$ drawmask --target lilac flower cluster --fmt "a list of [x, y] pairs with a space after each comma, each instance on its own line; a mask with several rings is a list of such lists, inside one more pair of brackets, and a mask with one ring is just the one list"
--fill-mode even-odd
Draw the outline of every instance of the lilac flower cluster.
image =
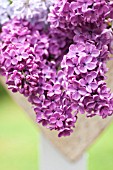
[[4, 0], [0, 0], [0, 24], [3, 24], [9, 20], [13, 10], [10, 6], [10, 2], [11, 1], [7, 0], [2, 1]]
[[45, 66], [46, 59], [48, 56], [48, 48], [49, 46], [48, 41], [48, 37], [43, 33], [38, 31], [37, 28], [31, 26], [27, 21], [14, 19], [10, 21], [10, 22], [3, 26], [1, 35], [2, 43], [3, 41], [1, 48], [1, 55], [0, 59], [1, 63], [1, 68], [2, 72], [4, 72], [7, 78], [7, 83], [10, 90], [11, 88], [13, 92], [17, 92], [18, 91], [26, 96], [28, 96], [32, 93], [36, 91], [37, 91], [38, 86], [37, 88], [38, 80], [40, 79], [40, 75], [42, 71], [42, 70]]
[[27, 18], [29, 20], [33, 18], [34, 17], [36, 17], [37, 20], [41, 22], [44, 21], [46, 22], [49, 9], [50, 6], [54, 4], [53, 0], [46, 0], [48, 1], [44, 0], [43, 1], [41, 0], [0, 0], [0, 24], [3, 24], [11, 19], [14, 19], [12, 18], [17, 17], [18, 19], [22, 18], [21, 19]]
[[63, 59], [61, 66], [64, 71], [64, 73], [66, 77], [67, 87], [66, 86], [67, 95], [72, 99], [73, 103], [77, 102], [83, 108], [79, 107], [76, 110], [77, 114], [79, 112], [84, 113], [86, 110], [88, 118], [89, 117], [91, 117], [95, 115], [99, 115], [103, 118], [104, 118], [112, 114], [113, 110], [113, 97], [106, 85], [105, 81], [104, 80], [106, 79], [105, 74], [107, 70], [106, 66], [106, 62], [108, 57], [108, 51], [107, 46], [103, 46], [101, 50], [101, 51], [93, 44], [86, 43], [86, 44], [82, 42], [82, 43], [78, 42], [76, 45], [72, 44], [69, 49], [68, 53]]
[[40, 18], [40, 22], [41, 21], [45, 20], [46, 21], [48, 11], [47, 11], [49, 7], [50, 3], [50, 2], [48, 3], [44, 1], [40, 0], [21, 0], [23, 1], [17, 0], [12, 0], [11, 6], [14, 10], [13, 15], [13, 17], [17, 16], [19, 18], [24, 18], [26, 17], [27, 19], [31, 19], [35, 16], [39, 17], [38, 18], [38, 22]]
[[[71, 127], [74, 127], [74, 123], [76, 122], [76, 116], [71, 114], [72, 110], [70, 104], [70, 100], [63, 90], [61, 85], [62, 79], [62, 71], [57, 72], [58, 63], [57, 60], [61, 58], [66, 48], [66, 40], [64, 37], [63, 33], [61, 34], [61, 31], [53, 31], [49, 30], [49, 34], [46, 34], [43, 29], [42, 24], [40, 26], [40, 23], [36, 24], [31, 23], [23, 19], [19, 20], [15, 18], [7, 23], [2, 27], [1, 39], [0, 50], [1, 51], [0, 58], [0, 68], [1, 74], [6, 76], [6, 84], [8, 84], [8, 88], [14, 92], [19, 92], [28, 98], [28, 99], [34, 106], [35, 111], [37, 114], [37, 122], [41, 123], [45, 125], [51, 129], [55, 129], [59, 131], [59, 136], [65, 132], [68, 136], [72, 130]], [[60, 35], [63, 35], [59, 41], [59, 32], [60, 32]], [[63, 44], [60, 46], [61, 41]], [[56, 52], [51, 49], [53, 48]]]
[[[36, 114], [36, 121], [51, 130], [57, 130], [59, 133], [59, 137], [64, 136], [69, 136], [73, 131], [77, 118], [78, 113], [84, 114], [86, 112], [86, 117], [91, 117], [97, 115], [101, 116], [103, 118], [112, 115], [113, 109], [113, 96], [105, 83], [106, 77], [105, 75], [107, 71], [106, 62], [110, 59], [109, 54], [113, 52], [113, 29], [112, 25], [113, 19], [113, 4], [111, 1], [103, 0], [57, 0], [54, 5], [51, 6], [51, 12], [48, 11], [48, 4], [46, 9], [41, 6], [42, 14], [31, 16], [30, 20], [25, 16], [18, 19], [15, 17], [3, 25], [0, 37], [0, 73], [6, 77], [6, 83], [8, 84], [8, 88], [15, 92], [19, 92], [29, 99], [27, 100], [32, 104]], [[48, 16], [48, 21], [44, 20], [44, 15]], [[23, 5], [23, 1], [20, 5]], [[32, 3], [34, 1], [28, 1]]]
[[[70, 0], [57, 1], [54, 7], [51, 8], [51, 12], [49, 15], [49, 19], [52, 28], [62, 29], [64, 32], [68, 32], [73, 35], [73, 43], [69, 46], [69, 51], [63, 58], [61, 66], [63, 70], [66, 77], [67, 87], [66, 86], [67, 95], [72, 99], [73, 103], [76, 101], [82, 105], [82, 111], [81, 107], [76, 110], [78, 112], [83, 111], [81, 113], [87, 112], [87, 116], [93, 116], [97, 114], [104, 118], [112, 114], [112, 108], [113, 110], [112, 101], [112, 96], [109, 89], [108, 89], [104, 80], [106, 79], [105, 74], [107, 70], [106, 63], [109, 58], [109, 54], [112, 40], [113, 36], [111, 35], [113, 34], [111, 26], [113, 18], [113, 3], [109, 1], [88, 0], [82, 1], [76, 0], [78, 1]], [[103, 88], [105, 92], [101, 93], [101, 91]]]
[[[83, 24], [89, 24], [89, 26], [93, 24], [93, 25], [96, 24], [96, 26], [100, 27], [105, 26], [103, 23], [105, 23], [105, 19], [110, 18], [108, 19], [112, 19], [113, 17], [113, 2], [108, 0], [56, 0], [56, 2], [54, 6], [51, 6], [51, 11], [49, 14], [49, 20], [51, 24], [51, 27], [58, 27], [68, 31], [69, 32], [74, 32], [77, 27], [82, 25]], [[102, 26], [101, 25], [102, 22]]]

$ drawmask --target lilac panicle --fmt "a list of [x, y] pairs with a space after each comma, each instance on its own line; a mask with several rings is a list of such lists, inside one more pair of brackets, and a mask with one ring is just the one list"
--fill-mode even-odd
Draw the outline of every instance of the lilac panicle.
[[[29, 5], [26, 12], [24, 1], [16, 7], [20, 9], [22, 16], [20, 15], [19, 19], [13, 18], [2, 26], [2, 31], [0, 37], [0, 73], [6, 77], [6, 81], [8, 88], [15, 92], [19, 92], [28, 98], [28, 100], [33, 106], [36, 116], [36, 121], [51, 130], [57, 130], [59, 137], [64, 136], [68, 136], [73, 132], [73, 128], [75, 128], [78, 114], [86, 114], [86, 117], [92, 117], [96, 115], [105, 118], [112, 115], [113, 111], [113, 95], [107, 86], [105, 81], [106, 79], [106, 74], [108, 70], [106, 66], [107, 61], [110, 60], [110, 54], [113, 53], [113, 25], [112, 27], [113, 19], [113, 2], [105, 0], [102, 1], [98, 0], [58, 0], [52, 3], [39, 3], [40, 5], [35, 6], [40, 0], [36, 0], [34, 1], [29, 1], [30, 5]], [[39, 11], [36, 11], [38, 7]]]

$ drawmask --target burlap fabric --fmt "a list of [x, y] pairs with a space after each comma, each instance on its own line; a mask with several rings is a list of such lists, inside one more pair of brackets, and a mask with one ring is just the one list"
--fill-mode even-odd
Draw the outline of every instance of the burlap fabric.
[[[58, 148], [58, 149], [68, 160], [72, 161], [76, 161], [85, 151], [95, 140], [110, 123], [112, 121], [113, 117], [113, 116], [109, 117], [106, 119], [104, 119], [104, 120], [97, 116], [93, 118], [86, 118], [85, 115], [80, 115], [78, 119], [78, 122], [75, 129], [73, 134], [69, 137], [58, 138], [57, 136], [57, 132], [47, 130], [41, 126], [39, 126], [39, 127], [44, 134], [51, 142], [54, 146]], [[13, 98], [26, 112], [32, 119], [34, 122], [35, 124], [35, 114], [31, 106], [28, 102], [22, 95], [18, 94], [14, 94], [10, 91], [8, 89], [8, 91]], [[110, 88], [113, 89], [113, 66], [113, 61], [110, 61], [108, 64], [109, 68], [108, 77], [107, 83]], [[4, 82], [3, 78], [1, 78], [1, 81], [5, 88], [7, 89], [7, 87]]]

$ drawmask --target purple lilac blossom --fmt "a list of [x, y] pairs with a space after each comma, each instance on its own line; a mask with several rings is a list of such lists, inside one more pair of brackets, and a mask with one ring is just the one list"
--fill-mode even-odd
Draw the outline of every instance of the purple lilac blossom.
[[[24, 1], [17, 7], [23, 11], [20, 19], [15, 18], [3, 25], [0, 40], [0, 71], [2, 75], [6, 76], [6, 82], [9, 88], [14, 92], [19, 92], [28, 98], [28, 100], [33, 106], [36, 116], [36, 121], [51, 130], [57, 130], [59, 133], [59, 137], [64, 136], [68, 136], [73, 132], [73, 128], [75, 128], [78, 114], [86, 114], [87, 117], [92, 117], [96, 115], [106, 118], [107, 116], [111, 116], [113, 112], [113, 95], [105, 83], [106, 77], [105, 75], [108, 70], [105, 63], [110, 59], [110, 55], [113, 51], [112, 45], [113, 43], [113, 2], [105, 0], [102, 1], [98, 0], [56, 0], [54, 5], [46, 4], [47, 8], [41, 4], [41, 8], [37, 6], [40, 12], [39, 16], [34, 16], [35, 10], [33, 16], [25, 10]], [[31, 11], [35, 9], [33, 5], [39, 1], [29, 1], [31, 7]], [[45, 14], [48, 15], [48, 21], [44, 20]], [[30, 15], [31, 20], [28, 19]], [[49, 10], [49, 5], [50, 7], [50, 13]]]
[[[8, 88], [14, 92], [19, 92], [28, 98], [29, 101], [34, 105], [34, 109], [37, 114], [37, 122], [41, 123], [44, 125], [46, 124], [48, 128], [58, 130], [59, 132], [62, 131], [63, 136], [63, 130], [69, 134], [69, 128], [71, 133], [73, 128], [76, 121], [76, 115], [71, 114], [72, 110], [70, 100], [68, 96], [64, 92], [62, 84], [63, 84], [63, 79], [62, 71], [57, 72], [57, 66], [55, 60], [62, 57], [66, 48], [66, 41], [62, 32], [62, 36], [60, 43], [58, 39], [59, 35], [56, 29], [56, 33], [51, 31], [47, 34], [44, 33], [48, 31], [47, 30], [44, 32], [43, 28], [38, 30], [37, 28], [41, 28], [39, 24], [42, 24], [39, 22], [38, 26], [24, 19], [17, 20], [19, 19], [14, 18], [14, 19], [5, 24], [2, 28], [0, 50], [1, 50], [0, 59], [0, 68], [1, 74], [6, 76], [6, 84], [8, 84]], [[51, 122], [52, 118], [59, 112], [64, 119], [59, 121], [57, 121], [58, 118], [56, 116], [56, 122]], [[50, 50], [50, 44], [57, 44], [57, 48], [55, 53]], [[59, 45], [62, 40], [62, 46]], [[58, 49], [59, 53], [56, 53]], [[50, 56], [53, 55], [53, 57]]]

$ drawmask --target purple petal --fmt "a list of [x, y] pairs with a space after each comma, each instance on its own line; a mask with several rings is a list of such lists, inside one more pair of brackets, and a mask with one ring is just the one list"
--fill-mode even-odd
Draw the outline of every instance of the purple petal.
[[92, 57], [90, 56], [86, 57], [85, 58], [85, 63], [87, 63], [87, 64], [91, 62], [92, 61]]
[[92, 70], [97, 66], [96, 63], [90, 62], [92, 63], [88, 63], [87, 66], [88, 71], [89, 70]]
[[51, 117], [50, 120], [50, 121], [52, 124], [56, 123], [56, 118], [55, 117]]
[[98, 88], [98, 84], [94, 82], [91, 83], [91, 87], [94, 91], [95, 90]]
[[85, 88], [80, 88], [79, 91], [80, 94], [84, 96], [86, 93], [87, 93]]
[[84, 79], [80, 79], [80, 83], [82, 86], [86, 86], [86, 82], [87, 83]]
[[58, 127], [62, 127], [63, 126], [63, 122], [60, 120], [59, 119], [56, 123], [56, 124]]
[[81, 66], [83, 65], [79, 66], [79, 68], [80, 72], [85, 73], [87, 72], [87, 67], [85, 66]]
[[11, 61], [11, 62], [13, 65], [17, 65], [18, 61], [16, 58], [13, 58]]
[[80, 92], [74, 92], [76, 93], [72, 94], [72, 98], [75, 100], [79, 100], [81, 96], [79, 93]]
[[93, 80], [93, 76], [89, 75], [86, 77], [86, 81], [90, 84]]
[[70, 44], [69, 51], [70, 51], [74, 52], [76, 47], [76, 45], [72, 44], [71, 46]]
[[86, 88], [87, 92], [91, 93], [92, 91], [91, 86], [90, 85], [86, 86]]
[[59, 132], [58, 137], [66, 136], [70, 136], [70, 134], [74, 131], [72, 129], [66, 128], [62, 130], [60, 130], [60, 134]]

